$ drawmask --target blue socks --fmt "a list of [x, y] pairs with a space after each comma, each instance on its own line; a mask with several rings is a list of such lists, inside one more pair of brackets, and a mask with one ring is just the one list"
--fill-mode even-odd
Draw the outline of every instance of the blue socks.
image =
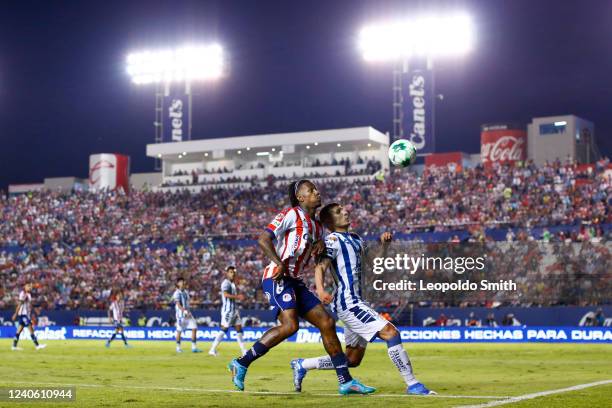
[[257, 341], [243, 356], [237, 359], [238, 363], [245, 367], [247, 367], [254, 361], [268, 352], [269, 348], [262, 343]]
[[351, 376], [348, 369], [348, 362], [346, 356], [343, 352], [341, 352], [333, 356], [331, 356], [331, 360], [334, 367], [336, 371], [339, 383], [343, 384], [352, 380]]

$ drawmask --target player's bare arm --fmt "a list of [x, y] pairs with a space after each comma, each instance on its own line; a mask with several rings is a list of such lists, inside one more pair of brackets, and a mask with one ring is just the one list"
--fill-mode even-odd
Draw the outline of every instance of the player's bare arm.
[[329, 304], [333, 301], [333, 296], [325, 290], [325, 273], [331, 264], [331, 260], [328, 258], [323, 258], [315, 267], [315, 282], [317, 295], [321, 301], [325, 304]]
[[245, 298], [243, 294], [239, 293], [235, 294], [231, 294], [230, 292], [224, 291], [223, 294], [226, 298], [231, 299], [241, 300], [241, 302]]
[[272, 238], [267, 232], [262, 232], [259, 237], [258, 242], [259, 246], [267, 257], [277, 265], [277, 267], [271, 277], [276, 280], [282, 278], [286, 270], [285, 266], [275, 250]]
[[314, 242], [311, 250], [311, 254], [315, 257], [315, 259], [321, 254], [322, 254], [325, 249], [325, 243], [324, 241], [319, 239]]
[[21, 307], [23, 302], [22, 301], [18, 301], [17, 304], [15, 311], [12, 317], [12, 320], [15, 320], [17, 317], [18, 312]]

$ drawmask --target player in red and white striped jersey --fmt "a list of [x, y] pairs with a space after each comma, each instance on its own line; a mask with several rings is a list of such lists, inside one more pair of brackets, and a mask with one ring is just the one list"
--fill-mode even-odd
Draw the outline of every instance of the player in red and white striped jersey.
[[123, 326], [123, 319], [125, 308], [125, 304], [123, 298], [123, 294], [120, 289], [115, 295], [111, 303], [108, 311], [108, 315], [109, 319], [115, 327], [115, 331], [109, 339], [105, 342], [105, 347], [110, 347], [110, 343], [119, 335], [122, 339], [126, 348], [131, 348], [126, 339]]
[[299, 326], [299, 316], [320, 329], [323, 344], [330, 357], [338, 377], [341, 393], [369, 393], [376, 390], [360, 383], [349, 375], [348, 363], [336, 334], [335, 323], [316, 296], [307, 288], [301, 277], [301, 273], [312, 256], [318, 256], [325, 247], [322, 240], [323, 232], [321, 225], [315, 218], [316, 209], [321, 206], [321, 198], [316, 186], [310, 180], [300, 180], [290, 184], [288, 192], [292, 207], [284, 210], [275, 217], [259, 238], [259, 246], [272, 262], [264, 270], [262, 285], [265, 294], [273, 308], [278, 311], [279, 325], [267, 331], [242, 357], [232, 360], [229, 365], [234, 385], [240, 390], [244, 390], [244, 379], [249, 365], [272, 348], [295, 333]]

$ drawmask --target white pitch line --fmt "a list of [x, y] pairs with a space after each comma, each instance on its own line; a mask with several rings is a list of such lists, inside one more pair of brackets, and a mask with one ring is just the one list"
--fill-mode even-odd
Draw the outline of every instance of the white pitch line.
[[510, 404], [522, 401], [550, 395], [568, 392], [575, 391], [607, 384], [612, 384], [612, 380], [603, 380], [601, 381], [577, 385], [565, 388], [540, 392], [513, 397], [497, 401], [493, 401], [482, 404], [465, 406], [463, 405], [455, 408], [485, 408], [503, 405]]
[[[41, 385], [50, 385], [68, 387], [85, 387], [104, 388], [106, 387], [124, 389], [147, 390], [154, 390], [209, 393], [227, 393], [280, 396], [297, 396], [302, 395], [320, 397], [342, 397], [342, 395], [335, 393], [306, 393], [302, 394], [295, 392], [252, 391], [243, 391], [223, 389], [208, 389], [181, 387], [164, 387], [142, 386], [123, 385], [113, 384], [106, 385], [96, 384], [74, 383], [70, 384], [53, 382], [27, 382], [7, 381], [8, 384]], [[441, 395], [421, 396], [402, 394], [378, 394], [374, 393], [366, 396], [370, 398], [403, 398], [407, 397], [428, 398], [468, 399], [493, 399], [497, 400], [511, 398], [510, 396], [490, 396], [468, 395]]]

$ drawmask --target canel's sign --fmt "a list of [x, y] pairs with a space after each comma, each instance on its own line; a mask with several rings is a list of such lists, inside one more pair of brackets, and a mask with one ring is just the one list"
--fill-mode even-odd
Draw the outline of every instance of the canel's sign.
[[183, 103], [181, 99], [172, 99], [170, 106], [168, 110], [170, 114], [168, 114], [170, 122], [171, 137], [172, 141], [182, 141], [183, 139], [184, 114], [183, 113]]
[[164, 109], [163, 126], [163, 142], [180, 142], [189, 138], [189, 106], [188, 95], [183, 93], [178, 89], [167, 89], [163, 102]]
[[431, 70], [422, 69], [424, 70], [417, 69], [412, 71], [407, 74], [406, 81], [403, 86], [403, 125], [404, 137], [412, 142], [420, 153], [430, 153], [434, 151], [433, 118], [434, 101], [433, 74]]

